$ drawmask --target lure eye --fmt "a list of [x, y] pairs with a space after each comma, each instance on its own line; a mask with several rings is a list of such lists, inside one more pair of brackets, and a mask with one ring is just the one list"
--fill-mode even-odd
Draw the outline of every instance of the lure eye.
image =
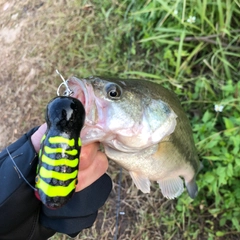
[[122, 94], [122, 88], [118, 85], [114, 83], [110, 83], [105, 86], [105, 90], [107, 94], [107, 97], [112, 100], [119, 100]]

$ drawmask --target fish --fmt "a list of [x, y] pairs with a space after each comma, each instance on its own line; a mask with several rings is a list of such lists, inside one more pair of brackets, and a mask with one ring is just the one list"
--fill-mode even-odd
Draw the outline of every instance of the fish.
[[101, 143], [108, 158], [114, 161], [128, 171], [137, 188], [144, 193], [150, 193], [150, 189], [151, 181], [156, 181], [158, 184], [164, 197], [169, 199], [173, 199], [181, 195], [184, 190], [184, 184], [190, 197], [195, 198], [198, 192], [198, 187], [196, 183], [196, 177], [198, 173], [202, 168], [202, 164], [199, 160], [196, 148], [194, 143], [193, 134], [190, 122], [175, 93], [157, 83], [146, 80], [120, 79], [103, 78], [94, 76], [80, 79], [73, 76], [68, 79], [67, 83], [69, 87], [73, 92], [72, 96], [80, 100], [84, 106], [86, 113], [86, 118], [84, 126], [81, 132], [82, 145], [86, 145], [96, 141]]

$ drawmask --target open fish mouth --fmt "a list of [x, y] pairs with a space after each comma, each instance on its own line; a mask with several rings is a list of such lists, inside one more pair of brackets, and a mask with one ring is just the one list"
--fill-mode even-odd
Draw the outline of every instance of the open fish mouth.
[[79, 79], [73, 76], [74, 77], [70, 77], [67, 81], [67, 83], [69, 87], [73, 92], [73, 94], [71, 96], [76, 98], [81, 101], [85, 109], [86, 115], [85, 123], [88, 123], [93, 124], [97, 115], [97, 109], [95, 103], [95, 97], [93, 88], [91, 82], [90, 82], [85, 79]]
[[88, 95], [86, 84], [86, 82], [84, 85], [84, 79], [80, 81], [80, 80], [75, 77], [70, 77], [67, 81], [67, 83], [69, 87], [73, 92], [72, 96], [79, 99], [85, 107], [86, 108], [89, 106], [87, 98], [88, 99], [87, 95]]
[[73, 92], [71, 96], [80, 100], [83, 105], [85, 109], [86, 114], [85, 123], [83, 128], [81, 132], [81, 137], [83, 145], [89, 143], [90, 140], [92, 136], [88, 138], [89, 134], [89, 127], [94, 126], [96, 126], [98, 118], [99, 112], [98, 114], [98, 109], [95, 102], [95, 97], [93, 88], [91, 82], [90, 82], [85, 79], [79, 79], [75, 77], [72, 77], [67, 80], [67, 83], [69, 87]]

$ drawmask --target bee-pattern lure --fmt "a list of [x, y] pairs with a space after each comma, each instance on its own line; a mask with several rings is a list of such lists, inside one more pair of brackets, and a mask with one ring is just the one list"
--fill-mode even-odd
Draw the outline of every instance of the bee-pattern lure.
[[78, 99], [68, 96], [58, 96], [49, 102], [46, 111], [46, 115], [47, 129], [41, 141], [41, 145], [39, 153], [39, 163], [37, 169], [36, 182], [35, 186], [37, 190], [35, 193], [38, 198], [48, 207], [53, 209], [61, 207], [68, 202], [74, 193], [76, 188], [78, 172], [79, 160], [81, 145], [80, 132], [83, 126], [85, 118], [85, 111], [83, 105]]

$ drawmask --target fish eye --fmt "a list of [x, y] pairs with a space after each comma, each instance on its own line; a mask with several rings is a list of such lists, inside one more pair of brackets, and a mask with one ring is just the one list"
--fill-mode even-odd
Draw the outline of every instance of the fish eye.
[[109, 99], [116, 100], [120, 99], [120, 98], [122, 94], [122, 90], [120, 86], [114, 83], [109, 83], [105, 86], [105, 90], [107, 94], [107, 96]]

